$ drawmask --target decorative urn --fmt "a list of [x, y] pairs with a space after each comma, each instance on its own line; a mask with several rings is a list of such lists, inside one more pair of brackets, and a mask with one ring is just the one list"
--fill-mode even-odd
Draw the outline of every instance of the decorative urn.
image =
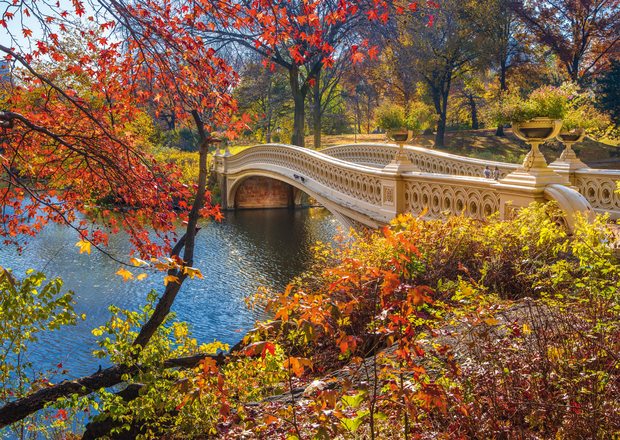
[[539, 145], [550, 139], [556, 137], [560, 132], [563, 121], [544, 117], [537, 117], [529, 121], [513, 123], [513, 133], [519, 138], [530, 144], [532, 148], [526, 157], [523, 166], [528, 171], [532, 168], [545, 167], [547, 166], [545, 158], [539, 151]]

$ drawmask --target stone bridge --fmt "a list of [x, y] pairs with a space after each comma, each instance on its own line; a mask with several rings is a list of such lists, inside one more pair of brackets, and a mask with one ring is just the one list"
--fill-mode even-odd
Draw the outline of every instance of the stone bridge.
[[[535, 201], [555, 200], [567, 214], [567, 226], [572, 227], [574, 213], [578, 211], [588, 214], [609, 212], [612, 219], [620, 218], [620, 197], [615, 193], [616, 181], [620, 179], [620, 171], [590, 169], [577, 159], [559, 160], [549, 166], [527, 169], [519, 165], [468, 158], [418, 147], [404, 147], [406, 158], [398, 156], [398, 146], [378, 143], [341, 145], [317, 151], [288, 145], [270, 144], [251, 147], [235, 155], [217, 153], [214, 157], [214, 166], [220, 177], [223, 207], [227, 209], [280, 207], [298, 205], [304, 192], [332, 212], [345, 226], [358, 228], [362, 226], [376, 228], [386, 224], [400, 213], [410, 212], [417, 215], [426, 208], [425, 218], [442, 218], [463, 213], [467, 216], [482, 219], [499, 212], [500, 218], [509, 218], [514, 210]], [[496, 165], [500, 171], [499, 180], [483, 178], [486, 164], [493, 170]]]

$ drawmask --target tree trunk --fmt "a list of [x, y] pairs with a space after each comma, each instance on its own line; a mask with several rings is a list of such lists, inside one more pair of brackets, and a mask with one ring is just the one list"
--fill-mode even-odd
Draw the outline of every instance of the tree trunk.
[[447, 120], [447, 112], [448, 98], [450, 86], [450, 82], [448, 81], [443, 85], [442, 90], [433, 87], [433, 100], [435, 104], [436, 110], [439, 116], [439, 120], [437, 124], [437, 130], [435, 143], [434, 147], [445, 148], [444, 138]]
[[475, 101], [473, 93], [469, 95], [469, 102], [471, 114], [472, 124], [472, 129], [475, 130], [479, 129], [479, 123], [478, 119], [476, 101]]
[[296, 67], [289, 70], [289, 78], [294, 101], [294, 117], [291, 144], [302, 147], [305, 147], [305, 139], [304, 135], [305, 127], [305, 93], [299, 83], [298, 72], [298, 68]]
[[315, 83], [313, 86], [313, 119], [314, 147], [317, 151], [321, 146], [321, 120], [322, 116], [321, 107], [320, 80], [320, 71], [315, 79]]
[[444, 114], [440, 114], [440, 116], [439, 120], [437, 124], [437, 129], [435, 142], [434, 147], [444, 148], [445, 147], [444, 143], [444, 139], [446, 124], [446, 115]]
[[[502, 59], [500, 63], [500, 90], [503, 94], [507, 89], [506, 82], [506, 59]], [[505, 134], [503, 130], [503, 126], [499, 125], [501, 126], [498, 126], [496, 131], [495, 136], [505, 136]]]

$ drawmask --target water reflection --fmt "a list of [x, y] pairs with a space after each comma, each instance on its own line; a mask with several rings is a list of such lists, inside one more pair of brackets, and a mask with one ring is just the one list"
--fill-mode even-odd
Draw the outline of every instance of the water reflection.
[[[203, 221], [197, 239], [194, 267], [200, 268], [205, 280], [195, 278], [184, 285], [173, 307], [179, 318], [192, 324], [195, 337], [201, 342], [210, 342], [216, 339], [232, 344], [242, 336], [235, 330], [251, 328], [262, 314], [245, 309], [244, 298], [254, 293], [261, 286], [275, 292], [283, 290], [289, 281], [307, 268], [315, 241], [330, 241], [337, 231], [338, 223], [323, 207], [303, 210], [260, 210], [229, 212], [225, 221], [221, 223]], [[153, 289], [161, 293], [163, 274], [151, 275], [144, 281], [125, 281], [116, 274], [120, 266], [99, 252], [79, 255], [75, 234], [63, 227], [51, 226], [28, 244], [20, 257], [13, 248], [0, 250], [1, 266], [13, 269], [16, 276], [23, 277], [28, 268], [44, 271], [49, 277], [60, 277], [64, 282], [64, 288], [76, 292], [76, 311], [87, 315], [86, 322], [46, 337], [31, 354], [31, 358], [41, 369], [62, 362], [69, 367], [72, 375], [90, 373], [101, 362], [91, 357], [96, 345], [91, 330], [109, 319], [108, 305], [112, 304], [124, 308], [135, 310], [145, 303], [148, 292]], [[127, 255], [130, 247], [127, 237], [119, 235], [110, 237], [109, 251], [116, 255]]]

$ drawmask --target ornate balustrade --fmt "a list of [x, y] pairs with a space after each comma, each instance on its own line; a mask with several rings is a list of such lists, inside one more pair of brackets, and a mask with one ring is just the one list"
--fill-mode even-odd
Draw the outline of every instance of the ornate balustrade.
[[[464, 157], [418, 147], [405, 146], [405, 151], [409, 159], [423, 171], [431, 173], [448, 174], [455, 176], [472, 176], [483, 177], [486, 164], [493, 170], [496, 165], [500, 170], [500, 179], [515, 170], [519, 165]], [[564, 176], [576, 187], [592, 206], [597, 213], [609, 213], [612, 219], [620, 219], [620, 195], [615, 193], [617, 181], [620, 181], [620, 171], [614, 170], [596, 170], [588, 168], [582, 168], [567, 174], [560, 168], [555, 170]], [[321, 151], [330, 156], [351, 162], [373, 166], [386, 166], [393, 158], [399, 147], [393, 144], [369, 143], [367, 144], [350, 144], [326, 148]]]
[[[348, 224], [382, 225], [399, 213], [409, 211], [418, 214], [428, 205], [425, 217], [437, 218], [464, 213], [469, 216], [481, 219], [499, 211], [500, 205], [500, 195], [493, 186], [494, 180], [480, 177], [443, 175], [421, 172], [398, 174], [375, 167], [352, 163], [312, 150], [285, 145], [271, 144], [252, 147], [232, 157], [215, 156], [216, 170], [227, 177], [225, 192], [228, 207], [233, 208], [236, 188], [246, 177], [261, 175], [283, 180], [301, 189], [317, 199]], [[388, 147], [377, 152], [375, 158], [394, 154], [395, 148]]]
[[[487, 164], [492, 171], [496, 165], [500, 171], [500, 179], [516, 169], [519, 165], [464, 157], [419, 147], [405, 146], [404, 150], [408, 158], [424, 172], [442, 174], [478, 177], [484, 177], [484, 171]], [[319, 151], [328, 155], [345, 161], [373, 166], [385, 166], [393, 159], [398, 149], [397, 145], [381, 143], [368, 143], [364, 144], [349, 144], [326, 148]]]
[[382, 210], [382, 180], [388, 175], [379, 169], [346, 162], [326, 155], [320, 152], [294, 146], [275, 144], [269, 144], [249, 148], [234, 156], [224, 157], [215, 157], [216, 170], [227, 176], [227, 207], [234, 207], [234, 194], [239, 183], [250, 175], [261, 175], [279, 179], [299, 188], [318, 200], [332, 211], [345, 215], [351, 220], [375, 226], [389, 222], [390, 218]]
[[571, 180], [597, 213], [603, 213], [608, 212], [612, 219], [620, 219], [620, 195], [616, 193], [616, 182], [620, 181], [620, 171], [616, 170], [598, 170], [586, 168], [575, 170], [574, 176]]
[[417, 214], [423, 211], [427, 207], [426, 217], [435, 218], [442, 218], [454, 215], [462, 215], [479, 219], [484, 219], [500, 211], [500, 194], [494, 186], [494, 180], [476, 177], [418, 174], [414, 174], [404, 176], [405, 185], [404, 190], [405, 210]]

